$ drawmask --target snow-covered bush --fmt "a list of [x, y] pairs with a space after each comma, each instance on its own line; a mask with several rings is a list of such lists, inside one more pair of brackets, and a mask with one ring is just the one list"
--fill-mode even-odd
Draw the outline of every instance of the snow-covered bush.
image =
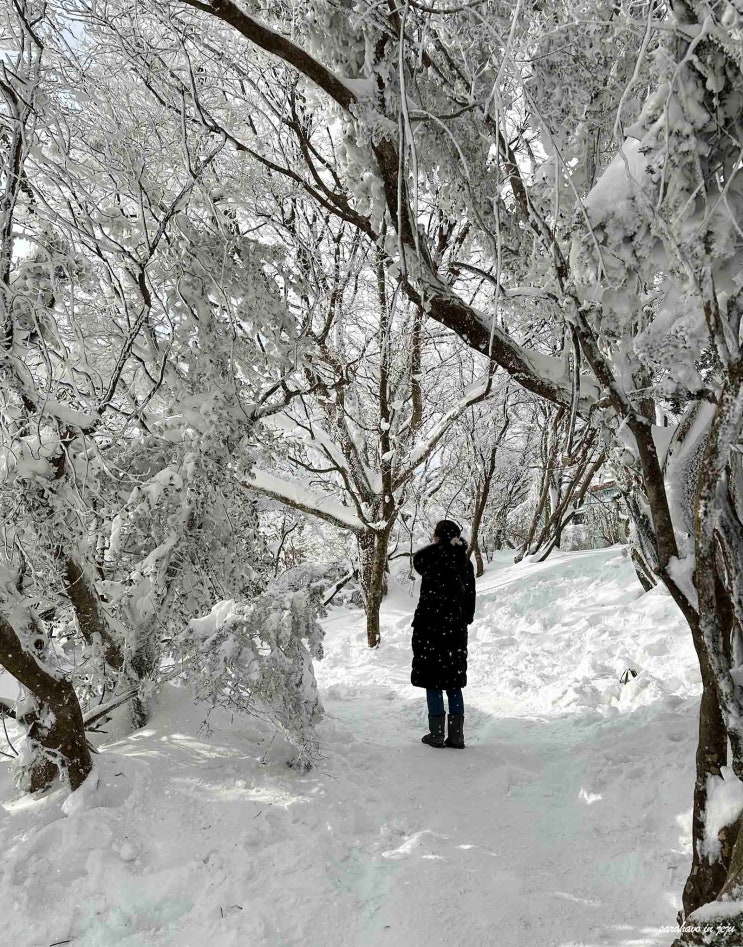
[[322, 641], [324, 633], [317, 620], [321, 591], [314, 585], [303, 591], [292, 591], [273, 585], [250, 603], [239, 603], [229, 600], [218, 602], [207, 616], [191, 620], [176, 640], [176, 653], [183, 659], [186, 677], [193, 684], [197, 700], [265, 717], [285, 735], [298, 752], [291, 764], [304, 771], [311, 767], [319, 748], [315, 727], [322, 715], [312, 661], [323, 657]]

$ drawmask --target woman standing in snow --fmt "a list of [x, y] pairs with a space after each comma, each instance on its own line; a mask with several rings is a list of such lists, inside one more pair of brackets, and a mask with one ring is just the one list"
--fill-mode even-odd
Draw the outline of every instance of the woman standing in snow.
[[[461, 688], [466, 685], [467, 659], [467, 627], [473, 620], [475, 608], [475, 584], [474, 569], [466, 554], [467, 545], [457, 524], [450, 520], [442, 520], [435, 526], [433, 543], [415, 553], [413, 560], [414, 569], [422, 576], [420, 596], [413, 620], [411, 684], [427, 689], [429, 732], [421, 740], [430, 746], [464, 748], [463, 726], [464, 710]], [[443, 690], [447, 691], [449, 708], [448, 735], [445, 740], [445, 718]]]

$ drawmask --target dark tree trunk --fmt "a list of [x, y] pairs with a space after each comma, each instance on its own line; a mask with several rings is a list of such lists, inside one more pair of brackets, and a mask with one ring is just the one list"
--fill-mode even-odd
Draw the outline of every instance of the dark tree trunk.
[[66, 581], [65, 590], [72, 604], [81, 634], [87, 644], [92, 646], [98, 638], [102, 646], [105, 662], [113, 671], [121, 671], [124, 666], [124, 658], [120, 644], [114, 637], [110, 629], [95, 587], [78, 562], [71, 556], [60, 552], [60, 558], [64, 560]]
[[92, 769], [92, 762], [85, 735], [83, 717], [77, 696], [70, 681], [62, 680], [34, 695], [39, 705], [18, 721], [26, 727], [27, 735], [34, 757], [29, 770], [29, 789], [31, 793], [47, 789], [57, 776], [68, 779], [72, 790], [78, 789]]
[[360, 574], [366, 614], [367, 642], [370, 648], [376, 647], [381, 643], [380, 624], [380, 609], [386, 590], [386, 576], [388, 545], [391, 526], [381, 531], [364, 533], [358, 537], [360, 560]]
[[716, 686], [709, 664], [705, 661], [706, 667], [703, 673], [703, 690], [699, 712], [698, 743], [696, 755], [696, 773], [693, 804], [693, 849], [692, 866], [683, 892], [682, 903], [685, 916], [704, 904], [715, 899], [724, 885], [730, 858], [733, 839], [729, 827], [720, 832], [721, 860], [712, 860], [702, 852], [701, 842], [705, 836], [705, 824], [707, 812], [707, 789], [709, 776], [720, 776], [721, 768], [727, 764], [727, 733], [720, 710]]
[[481, 577], [484, 573], [484, 564], [482, 554], [480, 549], [479, 542], [475, 541], [470, 547], [471, 551], [475, 558], [476, 568], [476, 577]]
[[486, 471], [484, 482], [477, 488], [475, 500], [475, 507], [471, 530], [470, 542], [467, 552], [469, 557], [474, 555], [476, 564], [476, 576], [479, 577], [483, 575], [484, 571], [484, 565], [479, 543], [479, 533], [484, 512], [488, 497], [492, 472], [489, 477]]
[[0, 613], [0, 663], [34, 698], [35, 706], [18, 719], [26, 728], [32, 759], [28, 772], [31, 792], [47, 788], [58, 774], [67, 777], [73, 791], [80, 786], [92, 769], [92, 762], [85, 734], [82, 711], [71, 682], [51, 672], [29, 648], [7, 619]]
[[[139, 689], [141, 685], [154, 675], [157, 670], [160, 660], [160, 653], [159, 640], [152, 634], [142, 637], [142, 641], [130, 660], [128, 670], [132, 684]], [[133, 729], [140, 729], [147, 724], [149, 717], [149, 712], [145, 698], [139, 692], [131, 699], [130, 708], [130, 718]]]
[[657, 580], [650, 569], [639, 549], [633, 545], [630, 555], [637, 577], [644, 591], [649, 591], [657, 585]]

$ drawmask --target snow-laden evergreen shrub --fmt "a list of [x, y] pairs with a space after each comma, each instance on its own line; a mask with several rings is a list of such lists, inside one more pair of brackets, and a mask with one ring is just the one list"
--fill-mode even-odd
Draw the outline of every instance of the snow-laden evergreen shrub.
[[227, 600], [217, 603], [207, 616], [191, 620], [176, 640], [176, 646], [198, 700], [264, 717], [280, 730], [298, 751], [291, 763], [303, 771], [311, 767], [319, 748], [315, 728], [322, 715], [312, 661], [323, 657], [323, 631], [317, 620], [320, 600], [319, 589], [311, 587], [303, 591], [291, 591], [274, 584], [248, 604]]

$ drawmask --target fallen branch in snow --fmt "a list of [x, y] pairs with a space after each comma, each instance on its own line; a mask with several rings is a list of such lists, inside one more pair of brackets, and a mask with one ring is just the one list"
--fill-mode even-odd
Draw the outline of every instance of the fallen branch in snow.
[[324, 599], [322, 603], [323, 607], [329, 605], [337, 593], [352, 579], [358, 576], [358, 569], [353, 569], [344, 577], [337, 582], [336, 582], [330, 595]]
[[139, 690], [133, 689], [123, 694], [113, 698], [105, 704], [98, 706], [84, 715], [83, 722], [86, 729], [88, 729], [95, 723], [111, 711], [122, 705], [137, 695]]
[[[140, 693], [138, 687], [112, 698], [106, 703], [95, 707], [84, 714], [83, 719], [84, 725], [86, 729], [110, 712], [137, 696]], [[184, 661], [180, 661], [158, 680], [158, 686], [166, 683], [176, 677], [184, 671], [192, 661], [188, 660]]]

